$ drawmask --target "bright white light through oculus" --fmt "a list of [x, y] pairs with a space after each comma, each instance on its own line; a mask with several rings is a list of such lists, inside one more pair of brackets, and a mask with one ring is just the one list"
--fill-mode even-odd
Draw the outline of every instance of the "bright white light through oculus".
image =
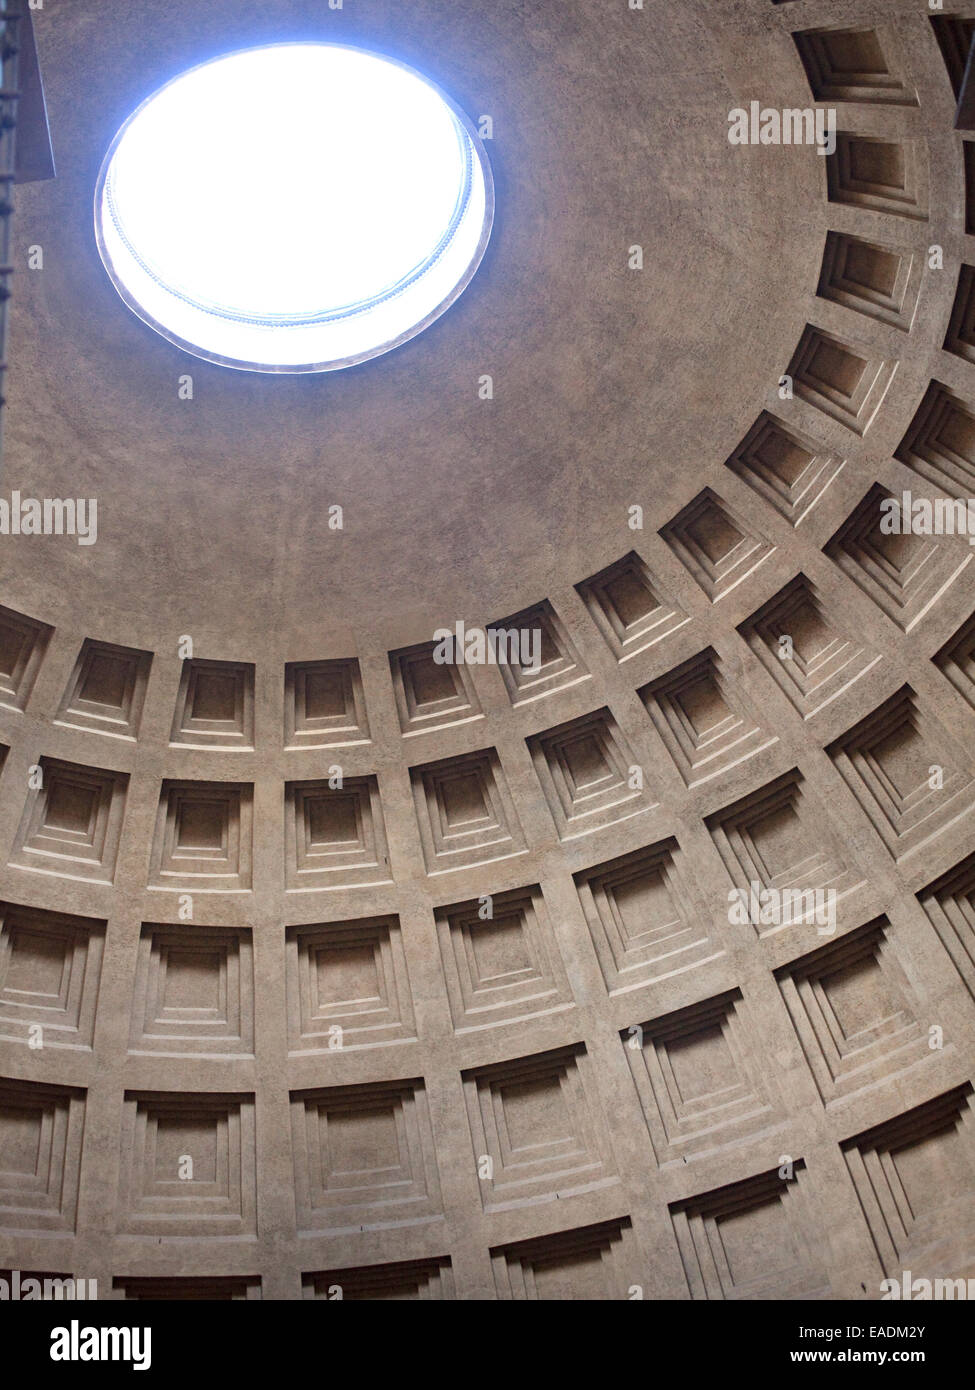
[[418, 73], [380, 55], [338, 45], [283, 44], [226, 55], [180, 75], [144, 102], [121, 129], [104, 163], [96, 196], [96, 228], [101, 256], [123, 300], [155, 329], [191, 352], [235, 366], [272, 372], [330, 370], [379, 354], [421, 331], [459, 295], [475, 271], [490, 233], [493, 205], [492, 175], [480, 141], [464, 114]]

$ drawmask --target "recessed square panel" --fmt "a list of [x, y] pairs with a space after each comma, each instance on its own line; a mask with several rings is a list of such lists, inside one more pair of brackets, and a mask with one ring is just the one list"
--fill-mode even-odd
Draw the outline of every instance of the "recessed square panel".
[[110, 883], [114, 877], [128, 781], [128, 774], [41, 758], [39, 784], [31, 789], [9, 862], [18, 867], [67, 878]]
[[254, 741], [254, 665], [246, 663], [194, 659], [184, 660], [171, 737], [171, 743], [195, 747], [244, 751], [252, 748]]
[[287, 933], [289, 1042], [292, 1054], [336, 1052], [405, 1042], [415, 1037], [412, 994], [399, 920], [392, 917], [290, 927]]
[[308, 748], [350, 745], [369, 741], [369, 735], [359, 662], [351, 658], [326, 661], [290, 663], [285, 667], [285, 746], [289, 748]]
[[249, 784], [163, 781], [150, 866], [150, 888], [169, 888], [174, 891], [221, 892], [247, 890], [251, 885], [252, 859], [252, 789]]
[[324, 780], [288, 783], [286, 789], [286, 867], [287, 889], [295, 891], [361, 886], [391, 881], [384, 820], [376, 777], [341, 778], [341, 785]]
[[43, 1047], [91, 1048], [100, 983], [105, 922], [7, 903], [0, 907], [0, 1036]]
[[138, 738], [152, 655], [148, 652], [86, 639], [59, 707], [56, 722], [122, 739]]
[[54, 629], [48, 625], [7, 608], [0, 606], [0, 703], [15, 710], [23, 710], [29, 698], [49, 641]]
[[132, 1052], [191, 1057], [233, 1056], [252, 1052], [254, 1028], [254, 985], [251, 934], [247, 929], [202, 927], [187, 923], [174, 926], [144, 924], [139, 945], [129, 1047]]

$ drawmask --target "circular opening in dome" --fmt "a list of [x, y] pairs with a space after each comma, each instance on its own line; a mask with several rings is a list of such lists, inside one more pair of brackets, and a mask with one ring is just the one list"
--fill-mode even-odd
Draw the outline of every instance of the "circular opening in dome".
[[388, 351], [422, 331], [457, 298], [472, 278], [487, 245], [493, 216], [493, 181], [483, 145], [467, 116], [429, 80], [395, 60], [348, 46], [312, 43], [275, 45], [224, 55], [181, 74], [148, 98], [126, 121], [108, 151], [98, 181], [95, 204], [96, 232], [101, 259], [125, 303], [156, 331], [193, 354], [233, 367], [268, 372], [313, 372], [345, 367]]

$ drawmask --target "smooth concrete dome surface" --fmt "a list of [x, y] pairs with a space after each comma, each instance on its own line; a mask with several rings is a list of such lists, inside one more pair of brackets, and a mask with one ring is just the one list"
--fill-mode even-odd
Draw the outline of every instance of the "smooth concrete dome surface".
[[[878, 1300], [884, 1279], [975, 1276], [975, 854], [975, 561], [967, 535], [884, 526], [893, 499], [959, 503], [975, 493], [975, 140], [953, 128], [975, 3], [936, 13], [912, 0], [692, 0], [634, 8], [569, 0], [377, 0], [333, 10], [311, 0], [83, 0], [36, 13], [58, 178], [17, 188], [2, 497], [97, 500], [97, 537], [0, 535], [0, 1268], [80, 1273], [113, 1298], [417, 1299]], [[398, 349], [335, 371], [227, 370], [227, 343], [197, 355], [127, 310], [105, 270], [91, 217], [107, 150], [146, 98], [225, 55], [310, 43], [382, 55], [446, 93], [497, 201], [490, 239], [463, 295]], [[242, 286], [212, 245], [173, 279], [206, 317], [311, 319], [375, 293], [370, 271], [342, 292], [328, 264]], [[831, 145], [731, 143], [729, 114], [761, 109], [836, 112]], [[446, 195], [386, 276], [407, 279], [458, 206]], [[143, 255], [161, 282], [180, 239]], [[520, 640], [481, 648], [464, 637], [493, 627]], [[438, 659], [444, 629], [473, 660]], [[254, 103], [255, 150], [273, 113]], [[257, 162], [254, 206], [274, 181]]]
[[[636, 34], [628, 18], [571, 8], [558, 24], [546, 5], [519, 19], [517, 8], [493, 7], [475, 40], [473, 9], [378, 4], [369, 21], [345, 8], [318, 24], [316, 37], [384, 54], [425, 75], [477, 124], [489, 115], [493, 139], [482, 141], [496, 184], [496, 218], [479, 270], [447, 313], [394, 352], [337, 373], [215, 373], [125, 312], [101, 264], [92, 231], [92, 199], [106, 151], [132, 112], [173, 78], [220, 54], [306, 38], [312, 21], [304, 7], [244, 16], [217, 2], [193, 34], [163, 19], [152, 0], [137, 14], [111, 22], [112, 76], [79, 62], [98, 4], [48, 34], [45, 72], [52, 123], [62, 102], [56, 181], [18, 191], [23, 226], [46, 248], [44, 272], [24, 279], [19, 330], [48, 344], [30, 379], [34, 411], [20, 425], [44, 416], [59, 444], [22, 450], [12, 408], [6, 438], [25, 495], [101, 494], [98, 539], [80, 572], [71, 555], [50, 553], [38, 577], [55, 605], [79, 584], [91, 603], [120, 607], [111, 626], [136, 645], [152, 645], [162, 623], [175, 637], [203, 623], [250, 646], [271, 631], [300, 639], [313, 613], [317, 629], [379, 631], [390, 649], [421, 638], [460, 612], [510, 614], [547, 592], [556, 576], [586, 569], [596, 542], [606, 564], [630, 504], [642, 504], [649, 533], [668, 518], [672, 498], [701, 473], [702, 459], [729, 451], [802, 330], [795, 278], [809, 285], [821, 257], [823, 160], [810, 151], [736, 149], [727, 142], [727, 45], [709, 15], [662, 16]], [[797, 80], [795, 56], [779, 45], [765, 59], [781, 90]], [[179, 616], [154, 576], [161, 569], [178, 576]], [[628, 247], [644, 246], [644, 271], [628, 270]], [[344, 508], [343, 530], [327, 529], [332, 506]], [[179, 377], [193, 376], [193, 400], [180, 399]], [[492, 378], [493, 399], [480, 399], [485, 376]], [[253, 201], [263, 193], [257, 166]]]
[[267, 371], [332, 370], [380, 354], [420, 331], [452, 302], [474, 272], [490, 232], [493, 199], [488, 160], [468, 121], [419, 75], [379, 55], [339, 45], [283, 44], [220, 57], [175, 78], [134, 112], [111, 145], [96, 192], [96, 226], [102, 258], [123, 299], [154, 328], [191, 351], [229, 365]]

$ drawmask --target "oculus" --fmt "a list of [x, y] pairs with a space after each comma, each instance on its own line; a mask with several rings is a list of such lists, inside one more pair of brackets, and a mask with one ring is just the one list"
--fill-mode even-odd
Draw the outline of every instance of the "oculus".
[[176, 77], [144, 101], [119, 130], [103, 162], [95, 197], [96, 236], [104, 266], [125, 303], [160, 334], [197, 356], [238, 368], [267, 372], [316, 372], [346, 367], [385, 352], [423, 331], [460, 295], [477, 269], [491, 231], [494, 183], [482, 142], [468, 117], [429, 80], [397, 61], [365, 50], [327, 43], [289, 43], [219, 56]]

